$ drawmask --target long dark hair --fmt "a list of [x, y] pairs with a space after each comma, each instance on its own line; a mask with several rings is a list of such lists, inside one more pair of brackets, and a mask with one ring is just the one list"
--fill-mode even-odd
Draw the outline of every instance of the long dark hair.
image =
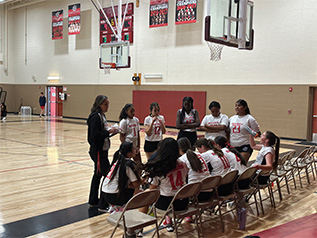
[[113, 180], [119, 169], [118, 189], [119, 191], [119, 197], [125, 196], [125, 192], [128, 188], [128, 178], [126, 174], [126, 170], [127, 166], [131, 168], [134, 172], [139, 182], [140, 180], [139, 174], [140, 173], [136, 172], [136, 165], [134, 161], [126, 159], [129, 152], [132, 152], [133, 147], [133, 143], [129, 142], [123, 142], [120, 146], [119, 150], [115, 152], [110, 168], [112, 168], [115, 163], [116, 163], [115, 167], [111, 175], [110, 180], [110, 181]]
[[153, 108], [157, 107], [160, 112], [160, 108], [158, 103], [156, 102], [154, 102], [150, 104], [150, 116], [153, 116], [151, 115], [152, 113]]
[[198, 139], [195, 143], [195, 147], [199, 147], [203, 146], [209, 150], [213, 150], [214, 153], [218, 156], [222, 156], [224, 155], [223, 152], [216, 147], [215, 146], [213, 141], [212, 140], [208, 140], [205, 138], [202, 138]]
[[91, 113], [94, 112], [102, 113], [101, 112], [101, 110], [99, 106], [106, 100], [108, 99], [108, 97], [104, 95], [98, 95], [95, 99], [95, 101], [91, 109]]
[[[180, 117], [180, 124], [183, 124], [183, 120], [185, 116], [185, 112], [184, 103], [185, 102], [187, 101], [191, 103], [191, 107], [190, 110], [191, 110], [195, 109], [193, 107], [193, 98], [191, 97], [184, 97], [183, 99], [181, 112]], [[194, 113], [195, 115], [195, 112]]]
[[280, 143], [280, 138], [274, 134], [274, 133], [270, 131], [266, 131], [265, 134], [266, 132], [266, 139], [268, 139], [268, 144], [273, 147], [275, 144], [275, 151], [273, 165], [273, 169], [276, 169], [278, 164], [279, 153]]
[[127, 112], [130, 107], [134, 107], [134, 105], [130, 103], [127, 103], [122, 109], [120, 113], [119, 118], [120, 120], [125, 119], [128, 117]]
[[245, 107], [246, 107], [245, 112], [247, 114], [251, 114], [250, 111], [250, 110], [246, 101], [242, 99], [240, 99], [235, 102], [238, 103]]
[[184, 137], [181, 137], [177, 142], [180, 150], [184, 153], [186, 153], [187, 158], [194, 172], [200, 172], [203, 168], [203, 166], [201, 162], [196, 153], [194, 153], [191, 149], [191, 144], [188, 138]]
[[246, 165], [245, 160], [242, 156], [235, 148], [230, 145], [225, 137], [221, 136], [217, 136], [214, 140], [214, 142], [220, 146], [222, 148], [227, 148], [229, 151], [233, 153], [240, 158], [241, 164]]
[[152, 160], [148, 161], [144, 166], [145, 173], [146, 171], [148, 175], [148, 176], [152, 178], [156, 176], [166, 176], [168, 172], [176, 168], [177, 164], [177, 160], [179, 156], [179, 149], [178, 144], [176, 140], [172, 138], [166, 138], [161, 141], [156, 153], [157, 153], [156, 157]]

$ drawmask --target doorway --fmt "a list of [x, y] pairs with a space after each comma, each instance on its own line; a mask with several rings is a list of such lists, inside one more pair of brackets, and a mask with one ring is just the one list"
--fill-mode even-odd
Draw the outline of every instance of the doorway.
[[48, 86], [47, 91], [47, 96], [48, 100], [47, 107], [47, 115], [53, 117], [62, 117], [63, 115], [63, 103], [62, 99], [63, 91], [63, 86]]

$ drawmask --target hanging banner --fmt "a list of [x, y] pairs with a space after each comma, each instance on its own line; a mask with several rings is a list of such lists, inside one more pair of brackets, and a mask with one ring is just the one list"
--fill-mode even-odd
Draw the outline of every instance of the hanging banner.
[[168, 0], [151, 0], [150, 3], [150, 12], [149, 27], [151, 28], [156, 27], [167, 26], [168, 24]]
[[176, 25], [181, 24], [194, 23], [196, 22], [197, 4], [197, 0], [177, 0], [176, 3], [176, 8], [175, 23]]
[[52, 39], [54, 40], [59, 39], [63, 39], [63, 10], [59, 10], [57, 11], [53, 11], [52, 14]]
[[80, 34], [81, 22], [80, 23], [81, 18], [80, 13], [80, 3], [76, 4], [70, 5], [68, 7], [68, 35], [71, 35]]

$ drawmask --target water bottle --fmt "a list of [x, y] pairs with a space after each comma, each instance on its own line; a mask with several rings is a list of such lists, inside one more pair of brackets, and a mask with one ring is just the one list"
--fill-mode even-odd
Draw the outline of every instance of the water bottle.
[[246, 209], [244, 208], [240, 208], [242, 209], [239, 209], [238, 213], [239, 225], [239, 229], [241, 230], [245, 230], [246, 222]]
[[259, 135], [259, 133], [258, 133], [253, 130], [248, 126], [245, 126], [246, 131], [250, 133], [254, 138], [257, 138]]

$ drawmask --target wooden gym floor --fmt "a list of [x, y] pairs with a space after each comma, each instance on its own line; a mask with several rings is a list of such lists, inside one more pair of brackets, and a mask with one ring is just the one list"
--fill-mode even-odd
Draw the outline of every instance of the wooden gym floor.
[[[0, 237], [109, 237], [112, 231], [112, 226], [107, 223], [106, 219], [109, 214], [99, 214], [96, 209], [89, 209], [87, 203], [91, 177], [93, 173], [93, 164], [88, 155], [88, 144], [86, 140], [87, 127], [84, 120], [63, 119], [31, 117], [23, 117], [9, 114], [5, 122], [0, 122], [0, 210]], [[269, 200], [264, 201], [265, 215], [256, 216], [255, 210], [248, 210], [246, 231], [239, 231], [235, 216], [230, 213], [225, 216], [225, 233], [221, 233], [218, 218], [204, 225], [204, 231], [205, 237], [242, 237], [260, 232], [292, 221], [316, 213], [317, 207], [317, 182], [311, 177], [311, 185], [303, 177], [303, 189], [298, 185], [296, 190], [291, 182], [291, 194], [287, 195], [286, 188], [282, 188], [284, 200], [280, 202], [277, 193], [275, 193], [276, 209], [271, 208]], [[297, 141], [281, 140], [281, 154], [293, 148], [298, 152], [309, 146]], [[109, 158], [111, 162], [113, 153], [117, 150], [120, 144], [118, 135], [111, 139], [111, 146]], [[160, 233], [161, 237], [174, 237], [174, 234], [162, 229]], [[166, 137], [175, 137], [177, 131], [169, 128]], [[151, 228], [146, 228], [144, 237], [152, 237]], [[316, 221], [311, 234], [304, 237], [316, 237]], [[122, 237], [122, 231], [118, 228], [115, 237]], [[297, 230], [293, 237], [303, 237]], [[184, 237], [195, 237], [196, 233], [190, 233]], [[184, 223], [182, 228], [186, 229], [190, 224]], [[141, 132], [142, 144], [144, 140], [144, 132]], [[258, 153], [254, 152], [251, 159], [255, 158]], [[147, 160], [143, 152], [142, 152], [143, 161]], [[316, 220], [316, 215], [311, 219]]]

